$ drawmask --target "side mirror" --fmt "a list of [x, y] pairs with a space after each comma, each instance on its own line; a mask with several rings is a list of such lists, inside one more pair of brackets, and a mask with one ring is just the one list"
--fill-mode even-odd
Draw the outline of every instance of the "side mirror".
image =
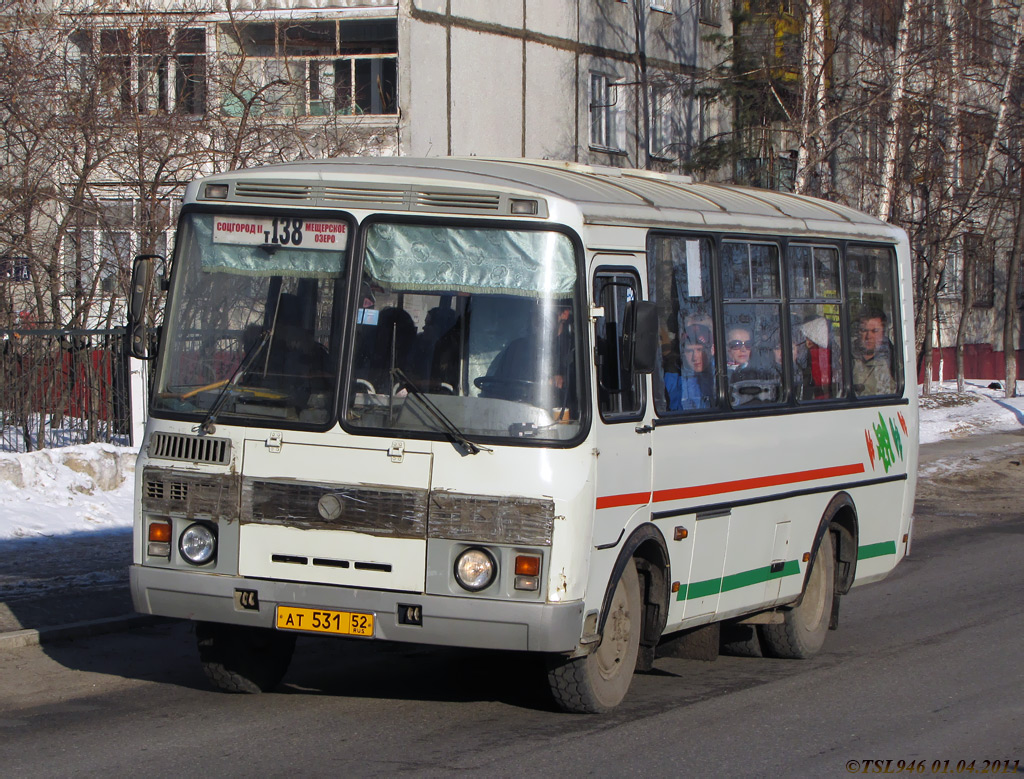
[[139, 359], [151, 359], [147, 348], [148, 336], [146, 321], [147, 308], [150, 298], [156, 260], [164, 260], [160, 255], [141, 255], [136, 257], [133, 266], [130, 295], [128, 303], [128, 319], [127, 326], [131, 355]]
[[626, 304], [624, 320], [625, 329], [624, 337], [629, 349], [630, 365], [634, 372], [644, 374], [652, 373], [656, 369], [660, 346], [659, 341], [658, 311], [654, 303], [647, 301], [632, 301]]

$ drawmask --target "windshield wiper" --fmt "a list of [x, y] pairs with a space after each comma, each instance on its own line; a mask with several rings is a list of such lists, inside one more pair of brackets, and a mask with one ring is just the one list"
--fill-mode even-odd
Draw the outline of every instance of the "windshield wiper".
[[392, 368], [391, 373], [393, 378], [398, 380], [421, 405], [434, 419], [438, 424], [443, 432], [450, 437], [456, 447], [468, 454], [477, 454], [481, 451], [493, 452], [493, 450], [488, 447], [475, 443], [468, 439], [455, 423], [429, 399], [428, 395], [424, 392], [399, 368]]
[[198, 430], [200, 434], [211, 434], [214, 430], [214, 421], [230, 395], [230, 391], [245, 374], [271, 339], [272, 330], [263, 329], [256, 341], [252, 343], [244, 355], [237, 371], [230, 379], [225, 382], [204, 419], [200, 424]]

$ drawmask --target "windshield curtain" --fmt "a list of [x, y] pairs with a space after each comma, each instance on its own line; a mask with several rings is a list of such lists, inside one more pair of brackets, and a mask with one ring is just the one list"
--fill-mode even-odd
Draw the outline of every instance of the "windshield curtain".
[[580, 315], [576, 308], [577, 270], [575, 246], [567, 235], [554, 231], [384, 223], [367, 225], [359, 312], [355, 315], [352, 376], [345, 419], [353, 426], [407, 433], [441, 434], [450, 425], [466, 436], [569, 441], [581, 432]]
[[161, 363], [152, 405], [154, 411], [204, 416], [219, 403], [218, 418], [242, 418], [323, 426], [333, 421], [334, 380], [338, 339], [333, 329], [335, 290], [345, 271], [349, 223], [340, 219], [312, 219], [308, 217], [215, 215], [192, 212], [183, 216], [176, 257], [175, 282], [161, 346]]
[[572, 295], [576, 277], [573, 247], [565, 235], [547, 231], [520, 231], [480, 228], [449, 229], [434, 226], [376, 223], [367, 228], [364, 270], [383, 289], [504, 294], [532, 297], [548, 296], [567, 297]]

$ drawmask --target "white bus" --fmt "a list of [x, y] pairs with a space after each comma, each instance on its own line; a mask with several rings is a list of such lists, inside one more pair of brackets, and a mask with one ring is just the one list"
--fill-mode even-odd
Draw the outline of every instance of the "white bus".
[[299, 633], [542, 653], [552, 694], [566, 711], [606, 711], [623, 700], [635, 670], [648, 671], [659, 654], [713, 657], [721, 644], [776, 657], [812, 656], [838, 621], [841, 594], [887, 575], [909, 550], [917, 457], [911, 276], [905, 232], [842, 206], [783, 193], [695, 183], [686, 177], [545, 161], [390, 158], [284, 164], [212, 176], [189, 185], [181, 212], [163, 325], [147, 333], [144, 314], [157, 260], [136, 260], [130, 323], [135, 351], [157, 358], [147, 426], [138, 461], [132, 594], [140, 612], [195, 620], [201, 661], [214, 686], [257, 693], [281, 682]]

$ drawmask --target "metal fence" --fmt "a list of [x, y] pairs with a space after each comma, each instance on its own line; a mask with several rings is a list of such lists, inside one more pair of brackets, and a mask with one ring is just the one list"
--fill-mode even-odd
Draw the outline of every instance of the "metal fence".
[[2, 382], [0, 386], [0, 452], [20, 452], [85, 443], [103, 442], [129, 446], [131, 435], [131, 411], [127, 341], [123, 327], [107, 330], [0, 330], [2, 341]]

